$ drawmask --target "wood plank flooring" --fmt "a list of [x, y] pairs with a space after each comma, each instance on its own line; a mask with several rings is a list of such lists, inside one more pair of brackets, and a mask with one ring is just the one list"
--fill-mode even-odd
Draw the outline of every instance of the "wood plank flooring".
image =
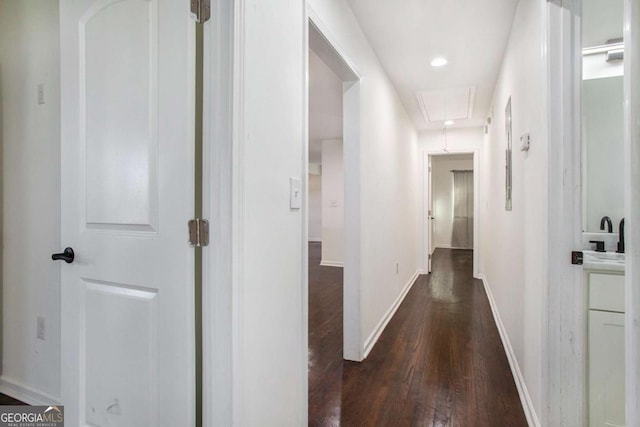
[[10, 405], [17, 406], [22, 406], [26, 405], [26, 404], [7, 395], [0, 393], [0, 406]]
[[321, 245], [317, 243], [310, 243], [309, 286], [309, 426], [470, 426], [515, 427], [527, 425], [515, 384], [481, 282], [472, 278], [472, 251], [440, 250], [434, 254], [432, 274], [420, 276], [366, 360], [360, 363], [342, 361], [342, 268], [319, 267]]

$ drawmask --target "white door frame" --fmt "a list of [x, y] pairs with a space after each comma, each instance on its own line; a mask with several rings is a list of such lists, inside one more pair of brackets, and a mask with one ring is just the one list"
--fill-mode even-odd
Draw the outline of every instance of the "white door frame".
[[[203, 184], [203, 215], [210, 220], [210, 246], [203, 251], [203, 426], [242, 425], [244, 411], [242, 399], [243, 369], [242, 351], [243, 347], [242, 322], [244, 315], [242, 304], [244, 292], [241, 261], [243, 252], [241, 223], [238, 219], [243, 217], [243, 203], [241, 187], [243, 158], [243, 123], [244, 27], [245, 0], [212, 0], [211, 22], [204, 26], [204, 77]], [[354, 242], [354, 250], [345, 251], [345, 283], [355, 284], [345, 298], [345, 313], [350, 323], [345, 329], [345, 359], [362, 360], [363, 350], [360, 330], [359, 291], [361, 273], [360, 268], [360, 90], [359, 75], [315, 12], [306, 5], [304, 14], [305, 30], [303, 44], [307, 59], [309, 42], [308, 23], [312, 22], [342, 60], [347, 72], [356, 77], [349, 87], [349, 97], [345, 97], [344, 109], [352, 112], [355, 117], [345, 123], [344, 137], [345, 141], [345, 213], [345, 243]], [[302, 170], [305, 188], [303, 195], [301, 272], [302, 300], [301, 322], [304, 326], [302, 335], [301, 388], [305, 395], [302, 401], [307, 402], [308, 384], [308, 251], [306, 242], [308, 235], [308, 114], [304, 114]], [[308, 59], [301, 68], [305, 83], [302, 110], [308, 112]], [[301, 409], [301, 419], [307, 420], [307, 407], [305, 403]], [[338, 73], [345, 81], [344, 73]], [[348, 127], [349, 121], [355, 125]]]
[[303, 301], [304, 342], [303, 354], [306, 355], [308, 350], [308, 255], [307, 251], [308, 233], [308, 145], [308, 50], [311, 45], [315, 52], [343, 82], [343, 147], [344, 169], [344, 260], [343, 287], [343, 359], [359, 362], [365, 358], [361, 329], [360, 295], [362, 273], [361, 268], [361, 193], [360, 182], [361, 172], [360, 113], [361, 107], [360, 84], [360, 75], [353, 63], [338, 44], [336, 39], [311, 6], [306, 3], [306, 30], [304, 71], [306, 86], [304, 90], [306, 118], [304, 125], [303, 160], [302, 170], [305, 183], [305, 202], [303, 206], [303, 228], [302, 232], [303, 246]]
[[640, 180], [640, 84], [640, 56], [637, 52], [640, 45], [640, 6], [636, 0], [625, 0], [625, 50], [624, 54], [625, 116], [625, 152], [626, 156], [625, 187], [625, 213], [627, 228], [626, 235], [626, 300], [625, 317], [626, 377], [626, 425], [631, 426], [640, 424], [640, 286], [640, 227], [640, 188], [637, 184]]
[[474, 219], [473, 242], [473, 278], [481, 278], [479, 272], [479, 207], [480, 191], [479, 174], [480, 170], [479, 153], [479, 149], [465, 149], [443, 150], [429, 150], [423, 151], [422, 167], [423, 175], [423, 207], [421, 216], [422, 220], [422, 268], [424, 272], [429, 273], [428, 257], [430, 253], [431, 243], [429, 239], [428, 227], [430, 226], [428, 217], [429, 201], [429, 196], [432, 192], [432, 184], [428, 179], [429, 174], [428, 170], [430, 158], [450, 155], [469, 154], [473, 155], [474, 181]]
[[[547, 311], [543, 354], [548, 362], [543, 368], [543, 379], [547, 392], [542, 423], [550, 425], [586, 424], [588, 419], [587, 376], [587, 294], [582, 267], [570, 265], [570, 251], [582, 249], [582, 192], [576, 190], [582, 183], [582, 140], [581, 136], [582, 84], [581, 0], [558, 0], [548, 3], [548, 22], [546, 47], [548, 59], [549, 200], [549, 217], [548, 286], [545, 304]], [[627, 390], [626, 400], [627, 414], [627, 425], [638, 425], [637, 406], [637, 377], [638, 368], [631, 363], [632, 354], [637, 353], [632, 337], [637, 337], [638, 323], [633, 326], [632, 317], [638, 306], [631, 293], [639, 291], [631, 286], [634, 260], [629, 250], [639, 240], [637, 235], [627, 239], [627, 309], [626, 320]], [[637, 150], [635, 160], [631, 155], [630, 139], [626, 136], [627, 156], [627, 174], [625, 179], [627, 218], [631, 220], [634, 208], [637, 218], [638, 211], [637, 196], [634, 207], [629, 203], [633, 198], [630, 173], [640, 167]], [[627, 44], [625, 48], [625, 82], [629, 79], [627, 71], [631, 50]], [[629, 412], [635, 407], [635, 413]]]
[[581, 266], [570, 265], [570, 252], [582, 248], [581, 191], [575, 191], [581, 184], [581, 96], [582, 74], [581, 27], [581, 0], [555, 0], [547, 2], [546, 29], [546, 39], [542, 50], [547, 54], [548, 160], [549, 203], [548, 212], [548, 283], [543, 302], [546, 312], [543, 316], [543, 360], [548, 361], [543, 367], [543, 386], [546, 390], [541, 417], [542, 425], [585, 425], [587, 421], [586, 382], [586, 295], [583, 283], [583, 271]]
[[[547, 308], [543, 354], [548, 362], [543, 368], [543, 382], [546, 386], [546, 400], [542, 419], [544, 425], [585, 425], [587, 420], [586, 373], [586, 289], [584, 289], [582, 268], [568, 263], [570, 251], [582, 248], [581, 191], [574, 190], [581, 185], [581, 87], [582, 83], [581, 0], [552, 0], [547, 3], [547, 38], [544, 48], [547, 56], [548, 74], [549, 201], [548, 285], [545, 304]], [[626, 425], [638, 425], [640, 420], [640, 289], [637, 285], [640, 268], [640, 227], [632, 227], [640, 222], [640, 188], [634, 184], [640, 180], [640, 130], [639, 126], [640, 92], [637, 83], [640, 76], [640, 61], [634, 50], [640, 43], [640, 8], [635, 0], [625, 0], [625, 59], [624, 63], [625, 101], [625, 215], [628, 226], [626, 233], [626, 305], [625, 312]]]
[[427, 252], [424, 254], [426, 269], [422, 269], [429, 275], [432, 271], [433, 237], [433, 230], [434, 226], [433, 221], [435, 218], [433, 210], [433, 188], [432, 181], [433, 177], [432, 164], [432, 159], [430, 155], [427, 155], [423, 162], [425, 163], [423, 172], [427, 181], [423, 180], [423, 184], [426, 188], [425, 196], [426, 198], [426, 204], [423, 210], [425, 229], [423, 233], [423, 237], [425, 241], [424, 245]]
[[242, 176], [243, 116], [242, 95], [243, 55], [244, 45], [242, 24], [244, 20], [244, 0], [212, 0], [211, 5], [211, 20], [204, 25], [203, 57], [203, 216], [210, 222], [210, 247], [203, 248], [202, 263], [202, 376], [202, 400], [203, 426], [242, 425], [243, 412], [241, 396], [242, 372], [242, 318], [243, 284], [241, 275], [242, 233], [239, 220], [242, 216], [242, 194], [239, 184]]

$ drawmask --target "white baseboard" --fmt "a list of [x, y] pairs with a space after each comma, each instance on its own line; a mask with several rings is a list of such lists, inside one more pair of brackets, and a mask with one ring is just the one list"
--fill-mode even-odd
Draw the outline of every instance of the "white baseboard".
[[0, 392], [30, 405], [61, 405], [59, 399], [15, 381], [2, 377], [0, 379]]
[[436, 249], [452, 249], [452, 247], [449, 243], [449, 245], [445, 244], [435, 244], [433, 247], [434, 251]]
[[366, 359], [366, 358], [377, 342], [380, 336], [406, 296], [409, 291], [423, 270], [419, 269], [418, 268], [411, 278], [405, 285], [399, 296], [380, 321], [374, 330], [367, 339], [364, 345], [363, 356], [362, 360]]
[[436, 244], [434, 247], [434, 249], [443, 249], [462, 250], [473, 250], [473, 248], [455, 247], [451, 245], [443, 244]]
[[520, 398], [526, 418], [529, 426], [536, 427], [542, 426], [539, 421], [529, 394], [526, 384], [503, 323], [500, 316], [494, 299], [486, 278], [483, 274], [478, 274], [476, 278], [481, 279], [483, 283], [486, 294], [489, 301], [492, 313], [509, 363]]
[[320, 266], [333, 267], [343, 267], [344, 265], [344, 263], [340, 261], [341, 262], [335, 261], [321, 260], [320, 265]]
[[321, 243], [322, 243], [322, 238], [309, 237], [308, 240], [308, 242]]

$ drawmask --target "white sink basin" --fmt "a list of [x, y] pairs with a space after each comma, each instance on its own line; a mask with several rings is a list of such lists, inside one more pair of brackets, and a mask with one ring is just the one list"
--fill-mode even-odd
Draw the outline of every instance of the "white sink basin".
[[583, 251], [584, 255], [584, 262], [595, 263], [602, 263], [619, 264], [624, 265], [625, 261], [625, 254], [618, 253], [614, 252], [598, 252], [590, 250]]

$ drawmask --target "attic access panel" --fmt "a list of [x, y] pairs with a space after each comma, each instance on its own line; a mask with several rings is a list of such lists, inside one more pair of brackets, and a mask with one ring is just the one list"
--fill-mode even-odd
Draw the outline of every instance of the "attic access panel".
[[446, 120], [453, 120], [455, 121], [468, 120], [472, 118], [476, 86], [466, 86], [464, 87], [422, 91], [416, 92], [417, 100], [423, 115], [427, 123], [442, 122]]

